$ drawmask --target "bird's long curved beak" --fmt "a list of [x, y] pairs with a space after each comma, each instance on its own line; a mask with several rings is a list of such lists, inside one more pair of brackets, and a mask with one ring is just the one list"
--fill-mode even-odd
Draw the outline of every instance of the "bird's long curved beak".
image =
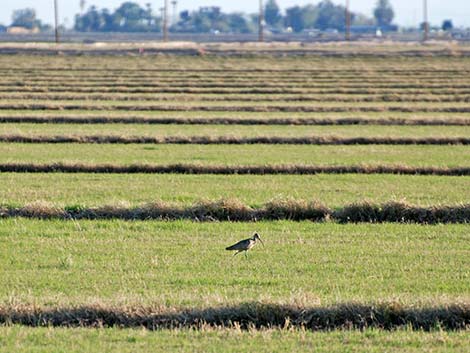
[[258, 237], [259, 240], [263, 246], [264, 248], [264, 242], [260, 239], [262, 238]]

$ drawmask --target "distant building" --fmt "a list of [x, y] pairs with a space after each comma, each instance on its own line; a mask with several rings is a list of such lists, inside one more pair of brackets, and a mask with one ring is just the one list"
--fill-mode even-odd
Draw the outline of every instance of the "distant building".
[[40, 29], [37, 27], [35, 27], [31, 29], [29, 29], [25, 27], [13, 26], [11, 26], [7, 28], [7, 33], [12, 34], [35, 34], [40, 32]]
[[470, 29], [456, 28], [454, 28], [451, 32], [452, 37], [453, 39], [462, 40], [469, 40], [470, 38]]
[[397, 32], [398, 30], [398, 26], [394, 25], [379, 26], [375, 25], [355, 25], [351, 26], [351, 33], [363, 34], [370, 33], [368, 34], [373, 34], [377, 35], [377, 33], [379, 30], [381, 34], [389, 32]]
[[206, 14], [214, 16], [219, 16], [221, 13], [221, 7], [215, 6], [204, 6], [206, 7], [201, 7], [199, 8], [199, 12], [203, 14]]

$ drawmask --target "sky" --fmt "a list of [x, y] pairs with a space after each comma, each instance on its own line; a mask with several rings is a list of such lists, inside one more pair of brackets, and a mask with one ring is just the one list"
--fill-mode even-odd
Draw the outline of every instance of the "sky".
[[[440, 25], [444, 19], [452, 19], [455, 26], [461, 26], [470, 27], [470, 0], [428, 0], [430, 22], [435, 25]], [[53, 0], [0, 0], [1, 4], [0, 17], [0, 23], [8, 25], [11, 21], [11, 15], [14, 9], [29, 7], [35, 8], [40, 19], [47, 23], [53, 24]], [[201, 6], [219, 6], [225, 11], [256, 12], [258, 8], [258, 0], [178, 0], [178, 11], [184, 9], [196, 9]], [[412, 26], [422, 21], [422, 6], [423, 0], [390, 0], [395, 11], [395, 23], [406, 26]], [[73, 23], [74, 15], [79, 12], [79, 0], [58, 0], [61, 23], [70, 27]], [[351, 11], [371, 15], [377, 0], [350, 0]], [[115, 10], [124, 0], [86, 0], [87, 6], [94, 5], [100, 8], [105, 7]], [[321, 0], [276, 0], [282, 9], [295, 5], [315, 4]], [[133, 0], [142, 5], [150, 2], [157, 11], [162, 5], [164, 0]], [[332, 0], [338, 4], [344, 4], [346, 0]]]

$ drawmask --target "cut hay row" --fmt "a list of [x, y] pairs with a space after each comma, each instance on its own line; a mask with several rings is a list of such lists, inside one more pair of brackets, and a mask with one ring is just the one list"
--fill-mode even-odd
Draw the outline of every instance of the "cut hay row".
[[184, 309], [153, 307], [133, 307], [121, 308], [96, 305], [71, 307], [43, 308], [28, 305], [8, 306], [0, 306], [0, 325], [19, 325], [35, 327], [92, 327], [145, 328], [151, 330], [184, 328], [199, 329], [206, 327], [222, 327], [244, 329], [242, 330], [269, 328], [291, 329], [295, 328], [311, 330], [362, 329], [372, 328], [390, 330], [406, 327], [415, 330], [464, 330], [470, 327], [470, 304], [462, 303], [425, 307], [408, 307], [393, 303], [385, 304], [364, 304], [350, 303], [324, 307], [307, 307], [251, 302], [234, 306], [199, 309]]
[[454, 167], [414, 167], [403, 165], [306, 165], [291, 164], [285, 165], [217, 165], [183, 164], [167, 164], [163, 165], [145, 164], [122, 165], [108, 164], [86, 164], [76, 163], [72, 164], [62, 163], [39, 164], [33, 163], [1, 163], [0, 172], [19, 173], [96, 173], [119, 174], [133, 174], [137, 173], [152, 174], [190, 174], [201, 175], [205, 174], [226, 175], [275, 175], [279, 174], [292, 175], [312, 175], [321, 173], [328, 174], [389, 174], [414, 175], [466, 176], [470, 176], [470, 166]]
[[46, 219], [58, 219], [67, 220], [76, 219], [99, 220], [111, 219], [134, 220], [179, 220], [183, 219], [197, 221], [225, 221], [248, 222], [281, 220], [322, 222], [329, 221], [341, 223], [382, 223], [386, 222], [427, 224], [448, 223], [470, 223], [470, 205], [420, 207], [398, 202], [391, 202], [383, 204], [361, 203], [352, 204], [333, 210], [316, 201], [309, 202], [302, 200], [287, 199], [269, 202], [258, 208], [253, 208], [237, 200], [204, 201], [191, 206], [177, 206], [161, 202], [156, 202], [134, 207], [108, 205], [99, 207], [76, 206], [60, 208], [48, 203], [36, 202], [23, 207], [5, 206], [0, 206], [0, 218], [16, 217]]
[[[470, 95], [470, 89], [462, 89], [458, 88], [443, 90], [438, 90], [426, 88], [418, 89], [406, 89], [386, 88], [380, 89], [372, 88], [354, 89], [336, 88], [314, 89], [303, 89], [279, 87], [280, 88], [233, 88], [217, 89], [192, 87], [178, 88], [150, 88], [140, 87], [136, 88], [122, 87], [117, 87], [109, 88], [97, 86], [98, 87], [53, 87], [24, 86], [20, 87], [15, 87], [14, 92], [21, 93], [97, 93], [103, 94], [108, 93], [155, 94], [210, 94], [214, 95], [221, 94], [228, 94], [251, 95], [262, 94], [297, 95], [304, 95], [308, 94], [317, 95], [340, 94], [345, 95], [395, 95], [399, 94], [420, 95]], [[6, 87], [0, 87], [0, 92], [11, 93], [13, 89]]]
[[201, 221], [251, 221], [285, 219], [297, 220], [308, 219], [315, 221], [324, 221], [329, 213], [327, 208], [314, 202], [310, 203], [304, 202], [270, 203], [259, 209], [254, 209], [235, 200], [223, 200], [216, 202], [204, 202], [188, 207], [180, 207], [162, 203], [154, 203], [131, 208], [116, 206], [107, 206], [91, 208], [77, 206], [61, 208], [45, 203], [35, 203], [19, 208], [4, 206], [0, 206], [0, 218], [15, 217], [49, 219], [61, 219], [65, 220], [78, 219], [98, 220], [103, 219], [148, 220], [174, 220], [185, 219]]
[[25, 80], [32, 82], [84, 82], [157, 82], [162, 81], [166, 82], [187, 80], [191, 82], [201, 82], [205, 81], [216, 82], [248, 82], [252, 79], [259, 82], [266, 80], [276, 82], [289, 82], [290, 77], [295, 82], [328, 82], [333, 83], [338, 82], [360, 82], [367, 81], [374, 82], [415, 82], [418, 80], [425, 82], [451, 82], [455, 81], [464, 83], [464, 78], [470, 73], [441, 74], [437, 73], [433, 74], [392, 74], [374, 73], [368, 74], [363, 72], [355, 74], [342, 75], [334, 74], [315, 75], [307, 74], [267, 74], [263, 75], [255, 74], [229, 74], [225, 75], [211, 74], [191, 74], [191, 73], [172, 75], [151, 75], [141, 74], [131, 75], [123, 73], [109, 74], [105, 71], [101, 73], [96, 73], [85, 74], [81, 73], [66, 75], [52, 75], [42, 71], [35, 73], [11, 73], [5, 74], [0, 77], [0, 82], [13, 82]]
[[[179, 82], [157, 83], [159, 82], [145, 83], [117, 82], [98, 83], [80, 82], [75, 83], [69, 82], [62, 82], [56, 83], [50, 82], [39, 84], [19, 81], [8, 83], [0, 83], [0, 88], [8, 88], [12, 90], [33, 85], [36, 87], [58, 87], [70, 89], [77, 88], [92, 88], [96, 87], [105, 88], [125, 87], [130, 88], [210, 88], [215, 89], [234, 88], [238, 88], [242, 89], [247, 87], [247, 83], [211, 83], [203, 82], [191, 83]], [[342, 83], [338, 85], [333, 85], [325, 83], [286, 83], [282, 84], [283, 88], [312, 89], [322, 89], [338, 86], [345, 89], [354, 89], [375, 88], [388, 89], [392, 88], [399, 89], [437, 89], [441, 90], [458, 89], [470, 89], [470, 84], [464, 81], [460, 83], [452, 81], [451, 83], [427, 83], [423, 84], [413, 83], [390, 83], [382, 81], [374, 84], [361, 81], [361, 83]], [[248, 85], [252, 88], [277, 88], [280, 84], [273, 82], [253, 82]]]
[[[402, 84], [415, 84], [416, 79], [396, 79], [377, 77], [376, 79], [368, 78], [344, 79], [324, 78], [319, 79], [315, 78], [292, 78], [288, 77], [284, 78], [244, 78], [230, 77], [222, 79], [213, 79], [207, 78], [189, 79], [181, 77], [175, 78], [150, 78], [146, 79], [142, 78], [135, 79], [111, 78], [107, 79], [103, 78], [96, 79], [74, 78], [49, 79], [46, 75], [45, 77], [34, 79], [27, 77], [17, 77], [13, 79], [0, 78], [0, 85], [4, 86], [17, 85], [37, 85], [41, 86], [53, 84], [55, 86], [61, 84], [68, 86], [72, 86], [86, 84], [91, 86], [112, 84], [113, 85], [122, 85], [133, 84], [146, 85], [150, 84], [169, 85], [187, 85], [212, 84], [210, 85], [242, 84], [246, 85], [267, 83], [271, 85], [291, 85], [295, 84], [304, 85], [319, 84], [331, 86], [354, 85], [367, 83], [371, 85], [382, 84], [386, 83], [391, 85]], [[426, 85], [433, 85], [437, 84], [446, 85], [464, 84], [468, 82], [460, 77], [452, 79], [446, 78], [433, 78], [424, 79]]]
[[[231, 47], [223, 45], [200, 47], [173, 47], [169, 48], [155, 47], [144, 47], [145, 57], [165, 55], [179, 56], [208, 57], [238, 58], [247, 56], [264, 58], [268, 56], [274, 58], [295, 57], [336, 58], [342, 59], [349, 58], [353, 60], [359, 58], [374, 59], [378, 57], [398, 60], [404, 57], [429, 59], [429, 57], [441, 59], [445, 58], [470, 57], [470, 51], [464, 47], [431, 49], [427, 48], [406, 48], [402, 47], [398, 50], [382, 49], [366, 47], [344, 50], [338, 50], [338, 47], [325, 49], [316, 47], [296, 46], [273, 46], [269, 47], [251, 46]], [[59, 53], [61, 57], [91, 57], [116, 56], [120, 57], [127, 56], [138, 56], [142, 43], [136, 43], [131, 46], [102, 46], [98, 47], [74, 46], [67, 47], [63, 45], [55, 46], [51, 44], [44, 46], [27, 47], [12, 43], [5, 43], [0, 49], [0, 54], [4, 55], [31, 56], [48, 56], [55, 57]]]
[[[201, 68], [195, 69], [194, 67], [174, 68], [167, 65], [163, 68], [135, 67], [130, 67], [124, 68], [121, 62], [118, 63], [120, 67], [111, 67], [108, 62], [106, 67], [99, 67], [95, 61], [92, 67], [85, 67], [43, 66], [39, 68], [34, 68], [30, 66], [26, 68], [6, 65], [0, 68], [0, 72], [6, 72], [32, 74], [46, 72], [56, 72], [69, 74], [89, 72], [95, 75], [103, 73], [108, 74], [113, 73], [117, 75], [125, 73], [134, 73], [137, 75], [141, 75], [145, 73], [154, 73], [165, 74], [176, 73], [185, 75], [188, 74], [200, 74], [205, 75], [213, 73], [225, 75], [228, 73], [235, 73], [237, 76], [242, 75], [264, 74], [272, 76], [278, 73], [283, 73], [287, 75], [297, 73], [303, 75], [308, 74], [329, 75], [360, 75], [364, 73], [364, 70], [351, 68], [350, 61], [347, 61], [348, 68], [331, 68], [331, 63], [322, 68], [292, 68], [292, 64], [287, 68], [259, 68], [252, 68], [248, 67], [238, 68], [224, 66], [223, 68], [219, 68], [213, 67], [213, 63], [209, 61], [210, 68]], [[368, 62], [369, 66], [369, 72], [393, 75], [397, 74], [410, 75], [416, 75], [423, 73], [432, 75], [437, 74], [449, 75], [453, 74], [460, 75], [466, 75], [470, 74], [469, 68], [453, 68], [455, 69], [442, 68], [442, 66], [448, 66], [447, 62], [439, 67], [426, 68], [422, 66], [422, 60], [420, 60], [414, 65], [408, 63], [401, 66], [394, 61], [393, 66], [388, 67], [384, 67], [384, 61], [379, 61], [379, 66], [374, 66], [374, 62]], [[28, 60], [36, 60], [34, 56]], [[276, 64], [279, 64], [280, 60], [275, 60]], [[264, 63], [269, 62], [269, 57]]]
[[204, 145], [215, 144], [230, 144], [234, 145], [243, 144], [278, 144], [301, 145], [414, 145], [470, 145], [470, 137], [435, 137], [415, 138], [393, 137], [356, 137], [348, 138], [336, 136], [315, 136], [293, 137], [271, 136], [244, 137], [228, 136], [160, 136], [129, 136], [107, 135], [39, 135], [35, 136], [27, 135], [0, 135], [0, 142], [5, 143], [51, 143], [55, 144], [64, 143], [72, 143], [121, 144], [200, 144]]
[[470, 71], [465, 69], [459, 69], [451, 71], [442, 70], [437, 68], [433, 71], [411, 69], [393, 69], [381, 70], [376, 67], [370, 67], [368, 71], [360, 70], [332, 70], [327, 68], [316, 70], [308, 70], [298, 71], [287, 69], [275, 71], [253, 71], [249, 69], [236, 71], [229, 69], [227, 71], [213, 70], [199, 71], [189, 68], [179, 71], [175, 71], [169, 68], [158, 71], [148, 71], [144, 69], [137, 69], [129, 71], [112, 68], [85, 69], [81, 70], [74, 68], [66, 69], [66, 71], [47, 68], [35, 69], [0, 69], [2, 77], [14, 79], [16, 77], [38, 78], [45, 77], [49, 77], [53, 79], [62, 79], [81, 77], [93, 79], [98, 78], [129, 78], [133, 79], [146, 78], [150, 79], [186, 77], [193, 79], [203, 78], [220, 79], [235, 77], [238, 78], [246, 78], [250, 77], [263, 79], [266, 78], [284, 78], [291, 77], [300, 79], [309, 78], [329, 78], [354, 79], [358, 77], [373, 78], [377, 77], [394, 78], [402, 78], [417, 77], [421, 79], [434, 78], [451, 78], [455, 77], [460, 78], [465, 75], [469, 75]]
[[40, 93], [22, 92], [24, 93], [4, 94], [0, 97], [0, 101], [24, 99], [28, 100], [55, 101], [68, 100], [72, 101], [77, 100], [102, 101], [173, 101], [228, 102], [232, 101], [236, 102], [240, 101], [245, 102], [432, 102], [437, 103], [470, 102], [470, 95], [446, 94], [432, 95], [428, 94], [412, 95], [408, 94], [404, 95], [400, 94], [370, 95], [345, 95], [341, 96], [318, 94], [320, 95], [272, 95], [268, 96], [246, 95], [195, 95], [195, 94], [180, 96], [149, 95], [135, 94], [116, 94], [96, 93], [87, 94], [73, 93], [57, 94], [44, 92]]
[[[367, 77], [359, 76], [354, 78], [334, 77], [323, 78], [309, 77], [237, 77], [215, 78], [206, 77], [196, 78], [189, 78], [185, 76], [171, 77], [167, 78], [163, 77], [150, 78], [140, 77], [123, 79], [122, 77], [94, 78], [73, 77], [69, 78], [50, 78], [47, 76], [42, 76], [35, 78], [29, 76], [9, 78], [3, 77], [0, 78], [0, 85], [4, 86], [15, 85], [56, 85], [60, 84], [69, 85], [80, 85], [85, 83], [90, 86], [112, 84], [112, 85], [121, 84], [145, 85], [152, 84], [192, 85], [207, 84], [216, 84], [220, 85], [233, 84], [242, 84], [246, 85], [267, 83], [271, 85], [314, 84], [325, 84], [336, 86], [362, 84], [367, 83], [371, 85], [388, 83], [389, 84], [415, 84], [417, 79], [408, 77], [399, 78], [393, 77], [382, 77], [378, 75], [375, 77]], [[452, 78], [447, 77], [443, 78], [435, 77], [421, 78], [427, 85], [434, 84], [451, 85], [468, 83], [465, 79], [460, 76]]]
[[72, 116], [30, 116], [26, 115], [18, 116], [0, 116], [0, 123], [18, 123], [57, 124], [144, 124], [167, 125], [171, 124], [182, 125], [317, 125], [321, 126], [334, 125], [365, 125], [406, 126], [470, 126], [470, 119], [463, 119], [447, 118], [443, 119], [435, 118], [422, 119], [382, 118], [329, 118], [216, 118], [173, 118], [169, 117], [149, 118], [129, 115], [116, 117], [100, 116], [82, 116], [78, 115]]
[[186, 106], [178, 105], [140, 105], [118, 104], [107, 105], [91, 104], [64, 104], [16, 103], [12, 104], [8, 103], [0, 103], [0, 110], [23, 110], [40, 111], [53, 110], [84, 111], [88, 110], [103, 111], [143, 111], [166, 112], [282, 112], [299, 113], [303, 112], [308, 113], [334, 113], [363, 112], [365, 113], [374, 112], [378, 113], [382, 112], [425, 113], [470, 113], [470, 106], [450, 107], [402, 106], [348, 106], [304, 106], [300, 105], [288, 106], [276, 105], [244, 106], [224, 106], [190, 105]]

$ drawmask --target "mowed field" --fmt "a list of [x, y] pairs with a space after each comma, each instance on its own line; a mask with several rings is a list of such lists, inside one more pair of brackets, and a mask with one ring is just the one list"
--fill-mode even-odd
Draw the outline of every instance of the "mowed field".
[[[146, 351], [158, 349], [188, 351], [467, 352], [470, 334], [470, 58], [454, 56], [387, 57], [373, 56], [330, 57], [314, 56], [153, 56], [0, 56], [0, 351]], [[257, 231], [265, 243], [235, 257], [224, 248]]]

